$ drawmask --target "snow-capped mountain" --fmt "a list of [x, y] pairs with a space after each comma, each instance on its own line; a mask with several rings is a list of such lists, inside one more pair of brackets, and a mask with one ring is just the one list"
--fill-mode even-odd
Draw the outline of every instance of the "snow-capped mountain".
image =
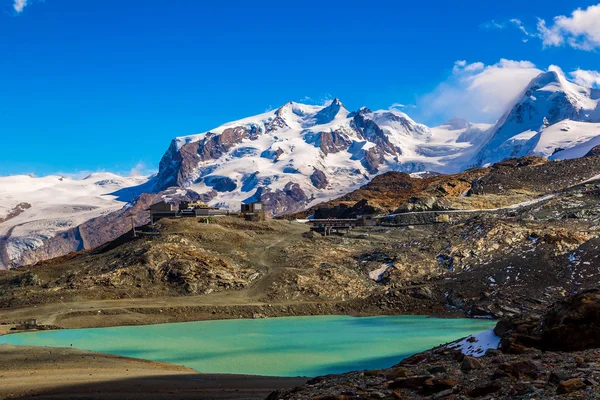
[[598, 143], [600, 116], [600, 90], [581, 87], [571, 82], [558, 69], [539, 74], [531, 81], [503, 116], [493, 125], [471, 123], [461, 119], [453, 119], [437, 127], [431, 128], [415, 122], [406, 114], [397, 110], [372, 111], [365, 107], [351, 113], [337, 98], [327, 106], [305, 105], [291, 102], [274, 111], [229, 123], [204, 133], [175, 138], [161, 161], [158, 175], [155, 181], [155, 191], [174, 185], [188, 187], [212, 199], [213, 203], [236, 209], [242, 201], [263, 200], [274, 215], [294, 211], [346, 193], [360, 186], [376, 175], [389, 170], [408, 172], [433, 171], [443, 173], [457, 172], [469, 167], [489, 164], [509, 158], [531, 155], [561, 158], [583, 155]]
[[144, 184], [148, 181], [148, 177], [123, 177], [108, 173], [94, 173], [83, 179], [75, 179], [59, 176], [32, 177], [27, 175], [0, 177], [0, 269], [6, 269], [12, 264], [12, 260], [18, 259], [22, 253], [40, 246], [45, 240], [94, 218], [120, 209], [144, 190]]
[[160, 169], [155, 181], [155, 191], [174, 185], [187, 187], [212, 198], [214, 203], [236, 209], [242, 201], [262, 200], [274, 215], [293, 212], [318, 202], [342, 195], [360, 186], [377, 174], [390, 170], [411, 172], [427, 170], [458, 171], [472, 159], [473, 148], [484, 139], [489, 125], [474, 125], [464, 121], [455, 120], [434, 129], [417, 123], [405, 114], [396, 110], [372, 111], [365, 107], [353, 112], [348, 111], [340, 100], [336, 99], [327, 106], [315, 106], [290, 102], [274, 111], [229, 123], [203, 133], [174, 139], [160, 163]]
[[509, 158], [531, 155], [551, 156], [556, 152], [564, 151], [569, 148], [576, 145], [580, 146], [599, 133], [590, 123], [600, 122], [600, 90], [581, 87], [568, 81], [560, 71], [553, 70], [541, 74], [532, 80], [519, 97], [491, 130], [489, 141], [478, 154], [476, 163], [480, 165], [493, 163]]
[[[323, 107], [290, 102], [273, 111], [229, 123], [203, 133], [175, 138], [161, 160], [158, 174], [151, 178], [126, 178], [111, 174], [94, 174], [82, 180], [51, 176], [40, 178], [25, 176], [0, 177], [0, 270], [15, 260], [40, 260], [40, 254], [26, 255], [50, 246], [54, 256], [83, 242], [88, 246], [101, 244], [103, 238], [122, 233], [124, 227], [86, 241], [75, 236], [98, 229], [98, 225], [111, 224], [129, 211], [123, 207], [142, 208], [160, 192], [176, 193], [179, 187], [192, 189], [184, 195], [237, 210], [241, 202], [262, 200], [271, 214], [276, 215], [297, 211], [321, 202], [341, 196], [361, 186], [378, 174], [388, 171], [454, 173], [468, 168], [526, 155], [539, 155], [554, 159], [582, 157], [600, 143], [600, 90], [585, 88], [568, 81], [560, 71], [554, 70], [541, 74], [529, 83], [499, 121], [494, 124], [475, 124], [456, 118], [436, 127], [420, 124], [396, 109], [372, 111], [365, 107], [349, 112], [338, 98]], [[144, 192], [154, 193], [139, 204], [131, 201]], [[64, 240], [55, 240], [58, 234], [70, 236]]]

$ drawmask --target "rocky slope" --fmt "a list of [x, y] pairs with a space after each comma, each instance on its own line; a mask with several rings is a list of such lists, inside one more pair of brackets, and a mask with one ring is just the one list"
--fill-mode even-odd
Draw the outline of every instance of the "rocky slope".
[[[383, 226], [357, 229], [347, 236], [322, 237], [308, 234], [308, 226], [296, 222], [277, 220], [253, 223], [227, 217], [216, 219], [212, 225], [200, 224], [194, 219], [160, 221], [157, 234], [134, 239], [128, 235], [97, 249], [28, 266], [0, 275], [0, 295], [2, 306], [39, 305], [62, 301], [170, 297], [187, 298], [196, 306], [209, 306], [218, 315], [269, 315], [345, 313], [374, 314], [423, 313], [427, 314], [460, 313], [464, 315], [501, 317], [520, 314], [523, 310], [538, 310], [571, 292], [596, 285], [598, 281], [598, 251], [600, 184], [597, 179], [586, 182], [589, 175], [600, 168], [600, 156], [585, 159], [554, 161], [532, 158], [510, 161], [484, 170], [486, 174], [471, 181], [469, 201], [479, 205], [505, 197], [511, 199], [526, 187], [513, 183], [512, 176], [520, 176], [519, 182], [530, 188], [524, 203], [491, 211], [475, 210], [438, 223], [431, 222], [415, 226]], [[189, 319], [208, 312], [206, 308], [197, 312], [185, 311]], [[173, 318], [181, 321], [182, 313], [173, 308]], [[561, 172], [570, 172], [564, 180], [558, 179]], [[120, 318], [121, 323], [129, 317], [128, 310]], [[168, 320], [166, 311], [161, 318]]]
[[367, 184], [339, 198], [318, 204], [304, 211], [286, 216], [290, 218], [305, 218], [313, 214], [316, 218], [346, 218], [364, 214], [381, 214], [447, 210], [494, 209], [533, 200], [538, 196], [560, 190], [600, 175], [600, 157], [587, 157], [569, 160], [551, 161], [542, 157], [529, 156], [518, 159], [512, 159], [497, 163], [489, 167], [472, 169], [457, 174], [422, 177], [399, 172], [390, 172], [379, 175]]
[[409, 357], [390, 369], [355, 372], [314, 378], [305, 385], [291, 390], [274, 392], [269, 396], [268, 400], [287, 399], [349, 400], [355, 399], [496, 399], [534, 398], [539, 399], [576, 398], [598, 398], [600, 394], [600, 339], [600, 295], [598, 291], [582, 293], [556, 303], [549, 307], [543, 316], [536, 315], [499, 321], [493, 332], [486, 332], [455, 343], [449, 344]]

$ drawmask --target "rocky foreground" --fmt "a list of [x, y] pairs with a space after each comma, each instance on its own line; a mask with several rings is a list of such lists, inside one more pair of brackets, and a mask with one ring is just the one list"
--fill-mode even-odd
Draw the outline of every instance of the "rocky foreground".
[[[314, 378], [302, 386], [291, 390], [275, 392], [269, 396], [268, 400], [285, 399], [345, 400], [356, 399], [516, 399], [600, 398], [600, 291], [592, 289], [552, 305], [542, 317], [536, 316], [501, 320], [494, 330], [495, 335], [477, 335], [462, 341], [444, 345], [408, 358], [390, 369], [356, 372]], [[489, 345], [489, 336], [500, 338], [498, 349]]]

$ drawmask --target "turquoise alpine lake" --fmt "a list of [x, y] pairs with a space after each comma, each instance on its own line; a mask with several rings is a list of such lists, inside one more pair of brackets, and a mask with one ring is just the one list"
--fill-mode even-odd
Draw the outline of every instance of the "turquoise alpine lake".
[[200, 372], [262, 375], [269, 376], [314, 376], [358, 370], [386, 368], [413, 354], [450, 341], [492, 328], [495, 323], [489, 320], [473, 319], [443, 319], [420, 316], [383, 316], [358, 318], [346, 316], [312, 316], [308, 317], [294, 317], [205, 321], [154, 325], [30, 332], [0, 336], [0, 344], [63, 347], [68, 347], [183, 365]]

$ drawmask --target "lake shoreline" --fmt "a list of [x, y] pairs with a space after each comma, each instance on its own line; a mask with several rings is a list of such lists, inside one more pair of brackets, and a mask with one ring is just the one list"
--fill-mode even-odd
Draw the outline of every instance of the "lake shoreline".
[[54, 329], [63, 329], [151, 325], [167, 323], [238, 319], [253, 319], [300, 316], [339, 315], [359, 317], [412, 315], [418, 315], [439, 318], [470, 318], [463, 312], [446, 308], [441, 305], [433, 307], [429, 304], [392, 304], [360, 299], [342, 302], [313, 302], [238, 304], [226, 305], [194, 304], [193, 299], [179, 298], [138, 299], [97, 301], [87, 300], [79, 302], [23, 306], [0, 310], [0, 335], [14, 333], [2, 328], [9, 324], [15, 325], [24, 320], [34, 318], [38, 320], [38, 324]]
[[[201, 398], [206, 399], [264, 399], [272, 392], [280, 390], [286, 391], [305, 384], [309, 378], [299, 376], [289, 377], [283, 376], [204, 372], [170, 362], [156, 362], [143, 357], [137, 358], [101, 352], [93, 352], [66, 347], [28, 346], [17, 346], [0, 344], [0, 356], [7, 347], [18, 347], [20, 357], [24, 358], [19, 368], [7, 373], [8, 365], [0, 368], [0, 372], [6, 385], [17, 393], [29, 393], [49, 398], [76, 398], [83, 395], [87, 398], [97, 399], [129, 399], [133, 398], [148, 399], [169, 397], [175, 399]], [[79, 365], [74, 365], [72, 370], [66, 371], [65, 379], [78, 381], [78, 385], [62, 382], [54, 382], [55, 377], [52, 372], [53, 365], [66, 365], [71, 354], [84, 354]], [[20, 384], [19, 377], [27, 377], [32, 371], [36, 374], [36, 385], [31, 385], [23, 380]], [[42, 357], [44, 361], [53, 363], [47, 369], [39, 363], [39, 353], [51, 353]], [[150, 372], [143, 368], [131, 368], [128, 363], [140, 363], [151, 368]], [[259, 323], [291, 317], [289, 315], [282, 318], [270, 318], [254, 321]], [[396, 356], [389, 359], [390, 366], [400, 361], [402, 357]], [[132, 394], [130, 387], [141, 386], [140, 393]], [[218, 320], [213, 322], [235, 321], [239, 319], [228, 318]], [[347, 370], [371, 369], [366, 365], [360, 368], [354, 367]], [[116, 381], [126, 377], [122, 384], [114, 387]], [[328, 375], [322, 372], [314, 376]], [[173, 391], [173, 387], [185, 389]], [[447, 313], [444, 320], [450, 319]], [[465, 320], [464, 315], [458, 320]], [[0, 389], [0, 398], [4, 398], [2, 394]], [[254, 322], [250, 318], [246, 322]], [[230, 342], [224, 337], [224, 342]], [[419, 316], [424, 318], [433, 316]], [[195, 322], [209, 322], [205, 320]]]
[[369, 318], [339, 316], [288, 317], [282, 318], [205, 321], [183, 323], [25, 332], [19, 335], [8, 335], [0, 338], [0, 343], [31, 346], [47, 346], [61, 348], [76, 348], [90, 351], [182, 365], [202, 373], [234, 374], [287, 377], [316, 376], [346, 372], [351, 370], [382, 368], [393, 364], [404, 358], [432, 347], [489, 329], [493, 326], [494, 322], [469, 319], [443, 319], [420, 316], [377, 316]]

